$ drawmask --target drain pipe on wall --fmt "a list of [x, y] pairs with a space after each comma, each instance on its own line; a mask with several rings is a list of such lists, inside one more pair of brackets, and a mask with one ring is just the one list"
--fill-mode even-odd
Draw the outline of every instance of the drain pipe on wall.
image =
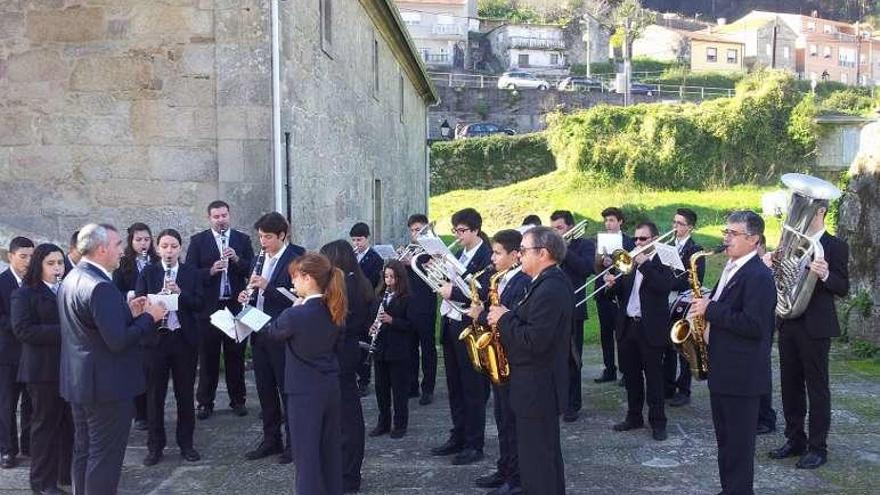
[[279, 0], [271, 0], [271, 41], [272, 63], [272, 136], [273, 164], [273, 183], [274, 211], [281, 213], [285, 211], [284, 196], [285, 183], [290, 179], [284, 176], [285, 168], [282, 159], [281, 103], [280, 84], [280, 35]]

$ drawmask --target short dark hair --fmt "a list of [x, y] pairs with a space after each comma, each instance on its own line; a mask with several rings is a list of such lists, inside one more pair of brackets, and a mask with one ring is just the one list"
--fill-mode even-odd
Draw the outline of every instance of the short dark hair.
[[519, 251], [523, 235], [519, 231], [512, 229], [505, 229], [495, 233], [491, 240], [494, 243], [500, 244], [506, 252]]
[[603, 219], [609, 216], [613, 216], [617, 218], [619, 222], [624, 222], [625, 218], [622, 210], [616, 207], [609, 207], [602, 210], [601, 215]]
[[696, 226], [697, 220], [697, 214], [692, 210], [688, 208], [679, 208], [676, 210], [676, 214], [682, 216], [687, 221], [689, 226]]
[[77, 244], [78, 234], [79, 236], [79, 231], [77, 228], [72, 234], [69, 240], [68, 247], [72, 249], [72, 248], [76, 248]]
[[227, 208], [225, 209], [230, 210], [229, 204], [224, 201], [220, 200], [214, 200], [208, 204], [207, 211], [210, 215], [210, 211], [214, 209]]
[[650, 232], [652, 237], [660, 236], [659, 230], [657, 226], [654, 222], [644, 221], [636, 225], [636, 230], [643, 228], [648, 228]]
[[289, 230], [289, 224], [282, 214], [275, 212], [270, 212], [261, 216], [254, 224], [254, 229], [266, 233], [270, 233], [278, 235], [287, 234]]
[[736, 211], [727, 216], [727, 223], [741, 223], [745, 225], [747, 233], [751, 235], [763, 235], [765, 226], [763, 218], [752, 210], [743, 210], [739, 211]]
[[62, 260], [64, 255], [60, 247], [54, 244], [45, 243], [37, 246], [29, 262], [25, 275], [22, 280], [22, 284], [29, 287], [37, 287], [42, 280], [42, 266], [43, 262], [48, 255], [54, 252], [62, 253]]
[[9, 253], [14, 253], [19, 250], [23, 248], [34, 248], [35, 244], [29, 238], [18, 236], [12, 239], [8, 248]]
[[555, 262], [560, 263], [564, 260], [566, 252], [566, 246], [565, 242], [559, 234], [554, 229], [544, 226], [536, 226], [525, 233], [522, 237], [530, 236], [533, 240], [536, 248], [541, 247], [547, 249], [550, 256]]
[[413, 214], [408, 217], [407, 224], [408, 227], [414, 225], [412, 224], [417, 223], [428, 224], [429, 222], [428, 218], [426, 215], [418, 213], [420, 214]]
[[358, 222], [353, 225], [350, 230], [349, 235], [351, 237], [370, 237], [370, 229], [367, 224], [362, 222]]
[[181, 234], [177, 230], [168, 228], [170, 229], [165, 229], [160, 232], [159, 233], [156, 238], [156, 242], [157, 244], [162, 237], [166, 236], [170, 236], [176, 239], [181, 246], [183, 245]]
[[574, 226], [574, 218], [571, 212], [567, 210], [557, 210], [552, 213], [550, 217], [551, 221], [556, 221], [561, 219], [569, 226]]
[[452, 216], [452, 223], [453, 227], [460, 225], [464, 225], [473, 230], [481, 230], [482, 224], [482, 216], [473, 208], [466, 208], [455, 212]]
[[522, 220], [522, 225], [528, 225], [539, 226], [543, 224], [539, 216], [535, 214], [529, 214]]

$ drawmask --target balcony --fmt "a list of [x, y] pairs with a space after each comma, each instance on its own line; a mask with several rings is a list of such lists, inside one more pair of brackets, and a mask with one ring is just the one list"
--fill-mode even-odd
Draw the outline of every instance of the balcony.
[[510, 37], [510, 48], [545, 50], [565, 50], [565, 44], [563, 40], [559, 39], [548, 39], [529, 37]]
[[435, 24], [432, 28], [432, 34], [442, 36], [464, 36], [464, 29], [462, 25], [458, 24]]
[[449, 54], [445, 53], [434, 54], [430, 53], [424, 53], [423, 51], [422, 56], [423, 60], [428, 64], [433, 65], [448, 65], [451, 63], [450, 59]]

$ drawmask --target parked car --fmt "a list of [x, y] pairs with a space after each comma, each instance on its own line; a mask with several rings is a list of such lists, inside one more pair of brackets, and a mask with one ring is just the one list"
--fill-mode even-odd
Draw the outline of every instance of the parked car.
[[549, 89], [550, 85], [545, 79], [538, 78], [530, 73], [521, 71], [510, 71], [502, 74], [499, 78], [497, 86], [500, 89], [507, 89], [511, 90], [520, 89], [534, 89], [545, 90]]
[[581, 76], [575, 76], [571, 77], [567, 77], [563, 79], [558, 83], [557, 88], [560, 91], [585, 91], [600, 90], [604, 87], [601, 81], [589, 77]]
[[640, 83], [631, 83], [630, 90], [631, 94], [641, 94], [649, 96], [653, 96], [656, 91], [656, 86]]
[[457, 139], [475, 137], [482, 137], [497, 134], [501, 134], [512, 135], [517, 134], [515, 130], [508, 128], [503, 128], [495, 124], [483, 122], [481, 123], [474, 123], [466, 125], [457, 132], [455, 138]]

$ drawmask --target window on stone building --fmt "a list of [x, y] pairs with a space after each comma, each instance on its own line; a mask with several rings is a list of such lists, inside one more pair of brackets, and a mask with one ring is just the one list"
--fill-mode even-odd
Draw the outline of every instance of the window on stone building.
[[818, 48], [816, 44], [810, 44], [809, 46], [809, 50], [810, 56], [817, 56], [818, 52]]
[[372, 58], [373, 94], [374, 98], [378, 99], [379, 95], [380, 74], [379, 67], [379, 50], [378, 41], [373, 37], [372, 48]]
[[550, 54], [550, 65], [559, 65], [559, 55], [554, 53]]
[[383, 192], [381, 179], [374, 179], [373, 188], [373, 235], [372, 242], [379, 245], [382, 241], [382, 214], [383, 210], [382, 205], [382, 198]]
[[331, 55], [332, 43], [332, 29], [333, 23], [332, 0], [320, 0], [320, 22], [322, 49], [329, 55]]
[[810, 20], [807, 24], [807, 29], [812, 32], [815, 31], [816, 26], [815, 22], [811, 21]]
[[826, 25], [823, 26], [823, 30], [825, 34], [833, 34], [835, 31], [834, 27], [826, 24]]
[[706, 50], [706, 61], [709, 62], [713, 63], [717, 62], [717, 48], [711, 47], [707, 47]]
[[518, 61], [517, 63], [519, 67], [529, 67], [529, 54], [519, 54], [518, 57]]
[[738, 50], [734, 49], [728, 49], [727, 52], [727, 63], [731, 64], [735, 64], [738, 63]]
[[406, 25], [411, 26], [419, 25], [421, 22], [421, 14], [414, 12], [401, 12], [401, 16], [403, 20]]

